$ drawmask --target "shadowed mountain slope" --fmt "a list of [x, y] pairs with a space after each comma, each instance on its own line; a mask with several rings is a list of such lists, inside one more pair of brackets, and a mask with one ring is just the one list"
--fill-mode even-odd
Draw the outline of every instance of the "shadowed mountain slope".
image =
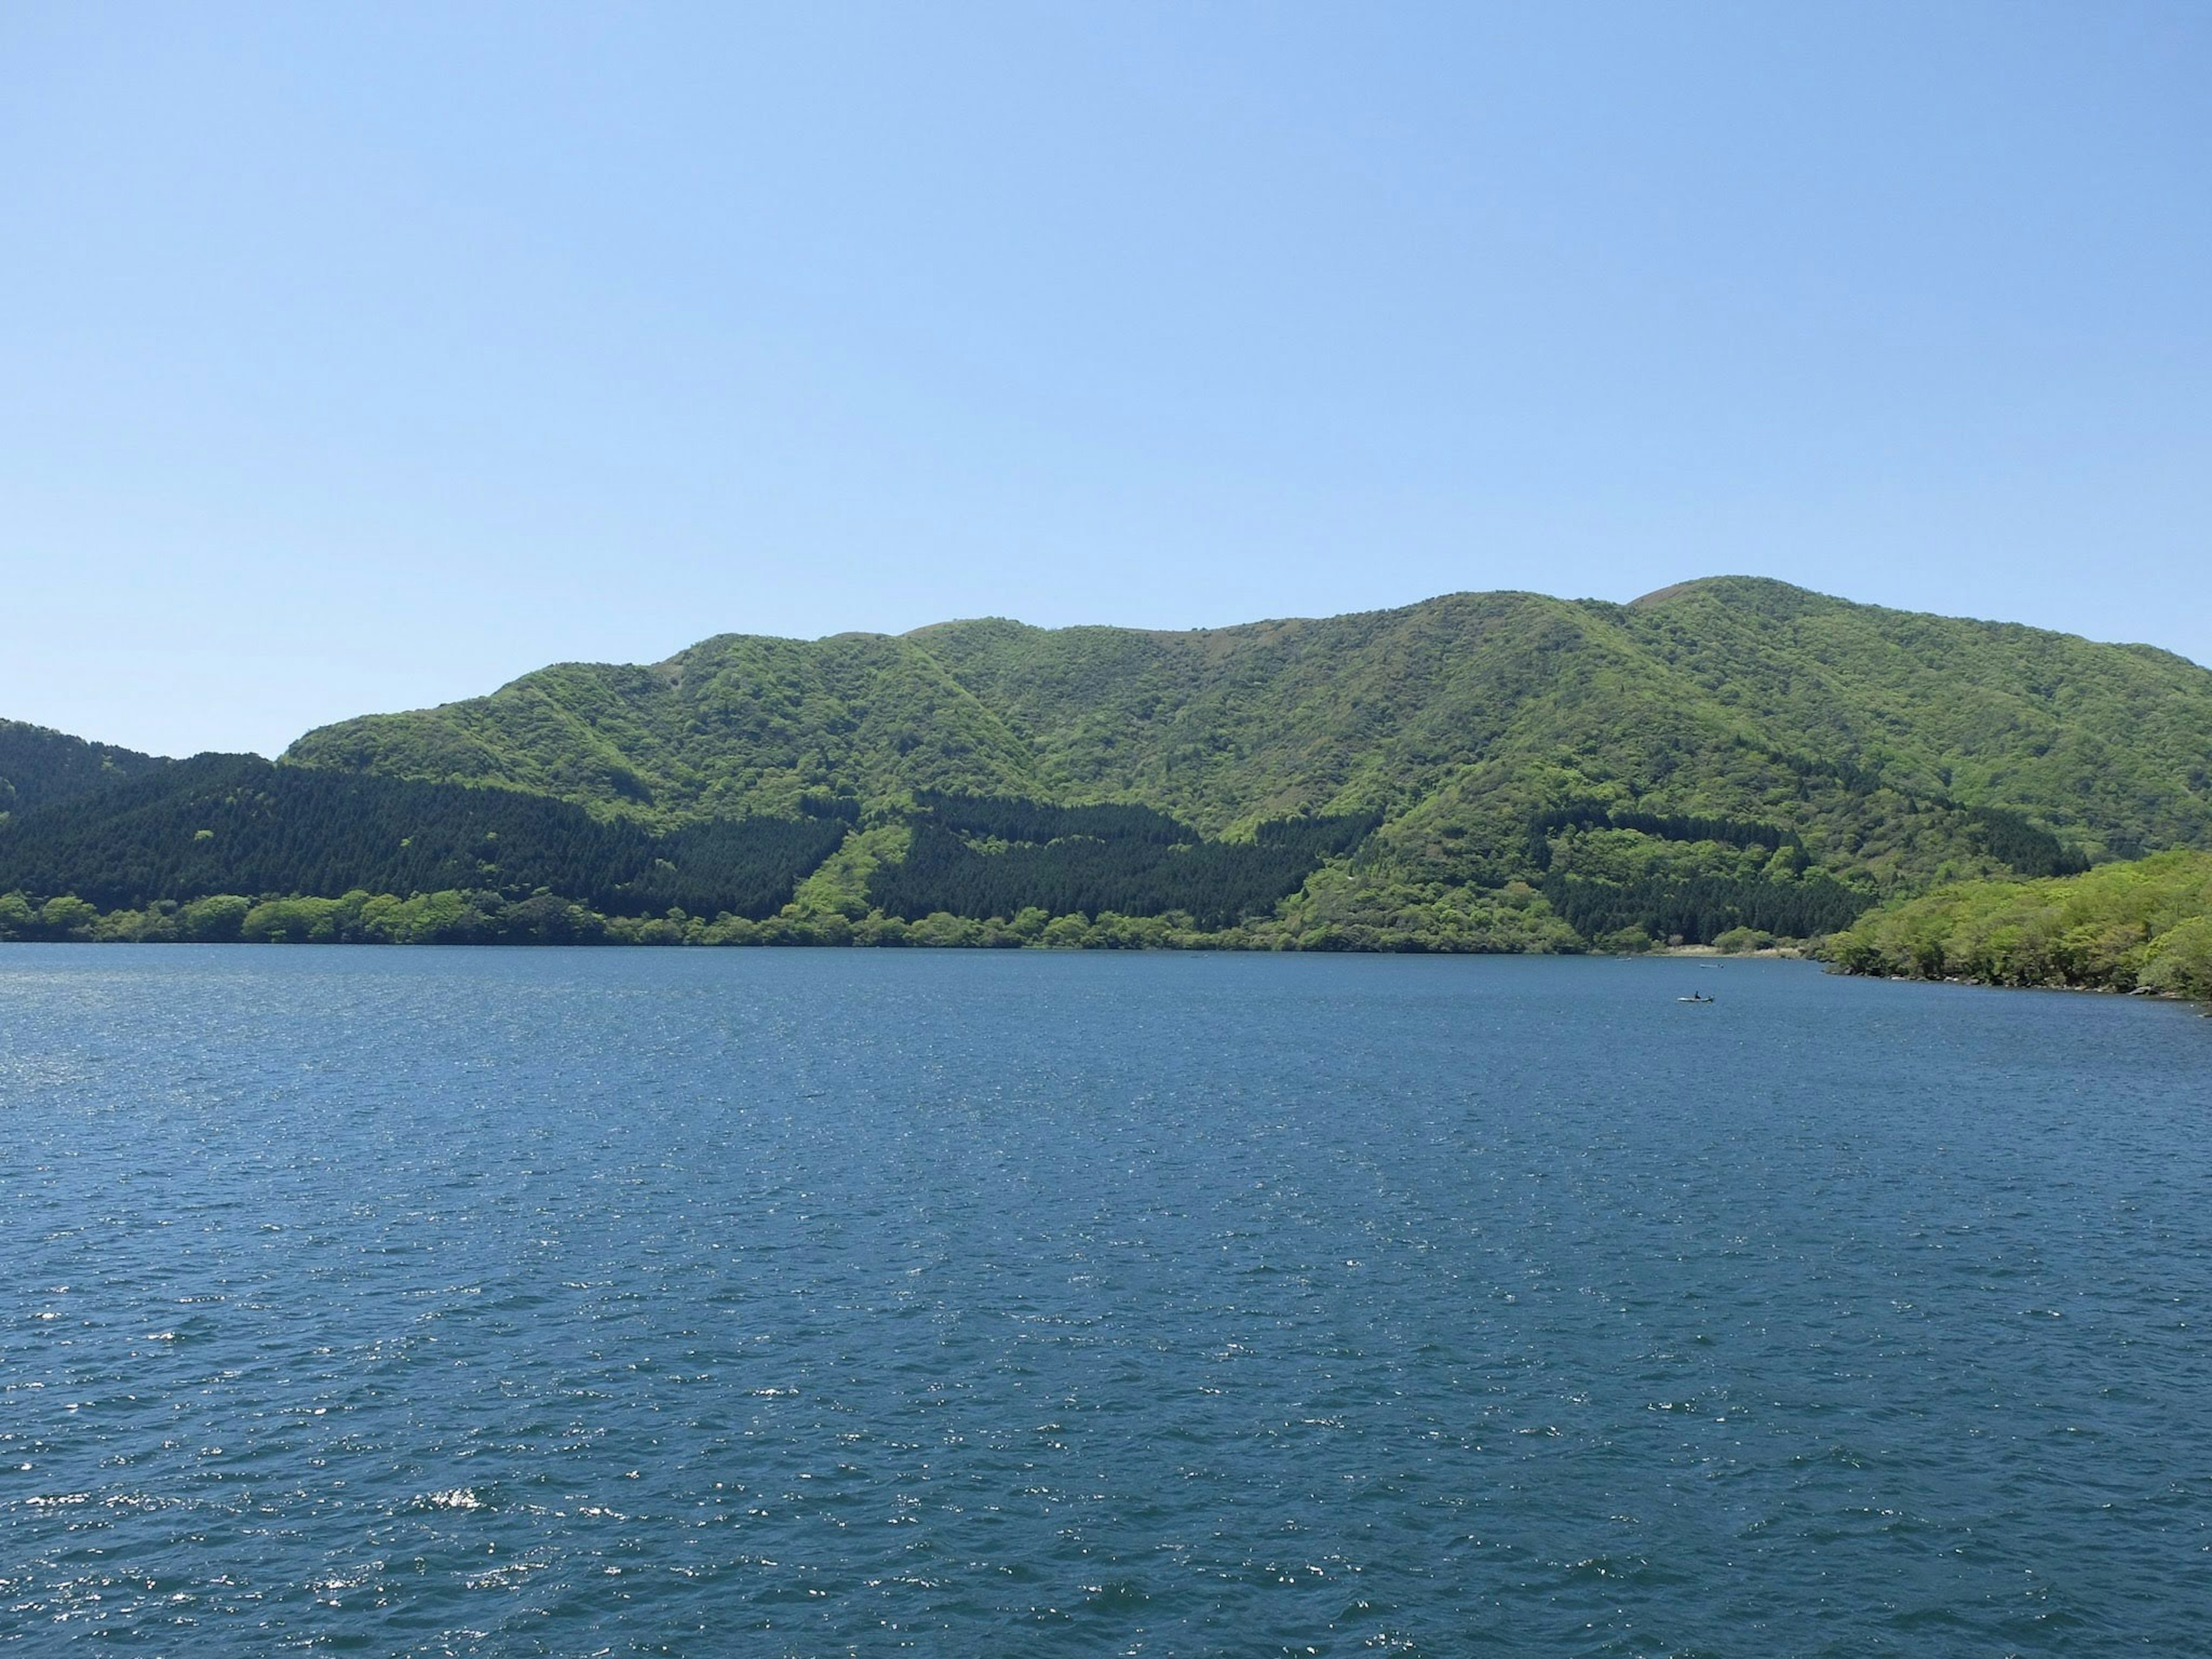
[[0, 830], [0, 892], [66, 893], [104, 908], [195, 900], [217, 894], [338, 896], [351, 891], [399, 895], [449, 890], [550, 893], [613, 915], [654, 915], [675, 905], [708, 914], [768, 915], [845, 838], [846, 823], [800, 817], [702, 820], [664, 832], [628, 819], [604, 819], [549, 796], [274, 764], [253, 755], [203, 754], [110, 787], [18, 816]]
[[95, 743], [29, 724], [0, 719], [0, 818], [64, 801], [173, 765], [168, 760], [104, 744]]

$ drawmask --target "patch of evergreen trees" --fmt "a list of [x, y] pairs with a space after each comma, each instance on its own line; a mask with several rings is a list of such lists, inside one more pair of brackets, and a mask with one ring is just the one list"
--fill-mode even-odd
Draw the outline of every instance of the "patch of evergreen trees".
[[2079, 874], [2090, 868], [2087, 859], [2060, 842], [2056, 836], [2033, 824], [2022, 814], [2005, 809], [1979, 806], [1963, 809], [1972, 832], [1989, 853], [2027, 878], [2047, 878]]
[[[1141, 807], [1056, 808], [1019, 800], [923, 795], [905, 860], [878, 867], [868, 885], [868, 901], [887, 915], [915, 920], [938, 913], [971, 918], [1012, 917], [1033, 908], [1054, 915], [1155, 916], [1182, 912], [1200, 927], [1220, 928], [1271, 911], [1328, 858], [1351, 851], [1376, 824], [1373, 817], [1311, 817], [1264, 823], [1250, 842], [1208, 842], [1168, 816]], [[979, 848], [969, 838], [1001, 845]]]
[[1650, 878], [1634, 882], [1608, 882], [1556, 872], [1547, 877], [1541, 890], [1556, 914], [1587, 939], [1600, 940], [1631, 929], [1639, 929], [1655, 940], [1705, 944], [1742, 927], [1785, 938], [1802, 939], [1824, 935], [1847, 927], [1875, 902], [1871, 897], [1816, 872], [1796, 880], [1717, 877]]
[[71, 895], [108, 908], [236, 893], [335, 897], [354, 891], [401, 895], [463, 889], [523, 897], [544, 890], [610, 915], [646, 916], [678, 906], [694, 914], [768, 916], [788, 900], [796, 884], [841, 843], [848, 827], [842, 817], [707, 821], [661, 834], [628, 821], [599, 821], [578, 806], [544, 796], [273, 764], [254, 757], [207, 755], [15, 818], [0, 835], [0, 890]]
[[24, 813], [110, 787], [114, 783], [169, 767], [173, 762], [108, 744], [99, 744], [22, 722], [0, 720], [0, 816]]
[[[1552, 836], [1564, 830], [1588, 829], [1632, 831], [1668, 842], [1716, 843], [1739, 848], [1803, 848], [1801, 836], [1787, 826], [1759, 821], [1686, 814], [1655, 814], [1583, 801], [1538, 814], [1529, 821], [1529, 851], [1536, 869], [1547, 872], [1541, 889], [1555, 912], [1584, 937], [1595, 941], [1635, 928], [1656, 939], [1704, 944], [1734, 928], [1746, 927], [1790, 938], [1813, 938], [1846, 928], [1874, 903], [1872, 898], [1817, 870], [1793, 881], [1761, 876], [1650, 876], [1637, 881], [1607, 880], [1553, 870]], [[2024, 875], [2040, 878], [2075, 874], [2088, 868], [2087, 860], [2016, 811], [1945, 805], [1984, 850]]]
[[1045, 844], [1068, 837], [1160, 844], [1195, 844], [1202, 839], [1196, 830], [1164, 813], [1135, 804], [1063, 807], [1015, 798], [961, 795], [921, 790], [915, 795], [916, 811], [933, 824], [958, 836], [1010, 842]]

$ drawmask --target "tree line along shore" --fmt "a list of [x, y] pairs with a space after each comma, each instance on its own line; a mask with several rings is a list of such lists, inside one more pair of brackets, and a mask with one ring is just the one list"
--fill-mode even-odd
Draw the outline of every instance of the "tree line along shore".
[[1840, 972], [2027, 988], [2059, 988], [2172, 995], [2212, 1001], [2212, 854], [2180, 851], [2102, 866], [2070, 877], [2026, 881], [1979, 881], [1953, 885], [1886, 906], [1821, 943], [1820, 955]]
[[[874, 910], [859, 917], [793, 904], [767, 918], [690, 915], [677, 907], [661, 915], [604, 915], [548, 893], [508, 902], [493, 892], [449, 890], [401, 897], [355, 891], [334, 899], [224, 895], [108, 911], [69, 895], [35, 902], [21, 892], [0, 895], [0, 940], [139, 943], [291, 943], [1245, 950], [1447, 949], [1554, 954], [1592, 948], [1570, 928], [1524, 914], [1542, 905], [1539, 892], [1522, 889], [1522, 921], [1436, 945], [1411, 933], [1394, 940], [1358, 939], [1297, 915], [1223, 927], [1203, 928], [1188, 915], [1053, 914], [1037, 906], [987, 920], [937, 911], [912, 921]], [[2060, 988], [2212, 1000], [2212, 854], [2179, 851], [2056, 878], [1965, 882], [1875, 909], [1843, 931], [1809, 942], [1806, 951], [1844, 974], [2027, 988]], [[1713, 941], [1723, 953], [1771, 950], [1778, 939], [1756, 929], [1737, 928]], [[1617, 941], [1615, 951], [1651, 947]]]

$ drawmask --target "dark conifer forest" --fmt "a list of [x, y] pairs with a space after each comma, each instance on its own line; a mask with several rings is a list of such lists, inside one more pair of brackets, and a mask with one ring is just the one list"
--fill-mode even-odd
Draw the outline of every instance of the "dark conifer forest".
[[21, 817], [0, 840], [0, 892], [67, 893], [107, 909], [223, 894], [337, 896], [354, 890], [394, 894], [470, 889], [523, 897], [542, 890], [611, 916], [656, 914], [674, 907], [704, 915], [769, 915], [787, 900], [796, 883], [844, 839], [848, 823], [838, 817], [705, 821], [663, 832], [629, 820], [601, 821], [573, 804], [507, 790], [436, 784], [276, 765], [254, 757], [208, 755]]
[[1262, 823], [1249, 842], [1207, 841], [1165, 815], [1141, 807], [1051, 808], [1024, 801], [933, 795], [923, 798], [905, 860], [880, 866], [867, 890], [871, 902], [886, 914], [915, 920], [937, 912], [975, 918], [1011, 917], [1032, 908], [1051, 915], [1153, 916], [1182, 912], [1201, 928], [1219, 929], [1271, 911], [1295, 891], [1325, 859], [1350, 852], [1377, 823], [1372, 816], [1310, 818]]
[[0, 720], [0, 820], [64, 801], [173, 765], [173, 762], [16, 721]]
[[1555, 912], [1585, 939], [1598, 939], [1633, 929], [1650, 939], [1703, 945], [1740, 928], [1792, 939], [1816, 937], [1846, 927], [1875, 902], [1872, 897], [1820, 874], [1788, 882], [1716, 876], [1677, 878], [1653, 876], [1630, 882], [1596, 880], [1557, 872], [1546, 879], [1541, 890]]

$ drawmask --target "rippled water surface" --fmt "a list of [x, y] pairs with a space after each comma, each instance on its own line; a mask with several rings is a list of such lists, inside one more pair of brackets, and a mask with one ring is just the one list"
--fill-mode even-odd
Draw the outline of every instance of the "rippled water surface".
[[2212, 1651], [2212, 1023], [2167, 1004], [1833, 980], [1798, 964], [994, 953], [0, 946], [0, 1646], [201, 1656], [328, 1650], [378, 1654], [2172, 1654]]

